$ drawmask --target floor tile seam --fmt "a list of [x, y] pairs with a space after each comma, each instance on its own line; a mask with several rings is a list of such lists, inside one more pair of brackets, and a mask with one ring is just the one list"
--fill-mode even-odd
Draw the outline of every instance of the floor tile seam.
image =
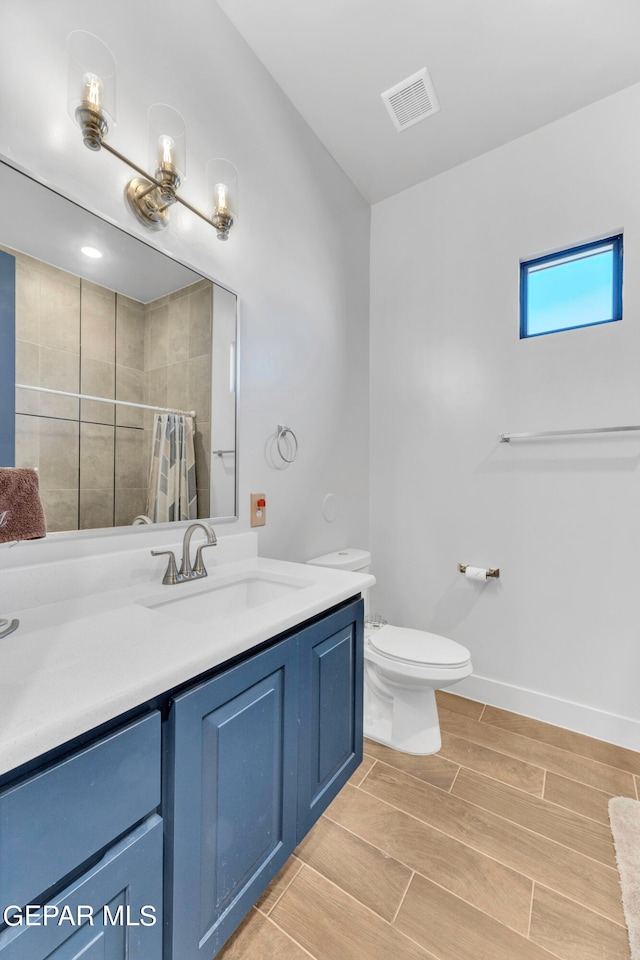
[[[394, 810], [462, 845], [475, 853], [523, 878], [532, 884], [537, 884], [563, 896], [597, 915], [616, 923], [613, 918], [607, 914], [591, 907], [579, 900], [567, 897], [565, 892], [516, 867], [495, 855], [490, 854], [486, 850], [467, 841], [448, 833], [442, 829], [373, 794], [368, 795]], [[369, 844], [386, 856], [390, 856], [398, 863], [421, 876], [426, 876], [411, 866], [370, 841], [351, 829], [345, 826], [338, 821], [331, 820], [337, 825], [342, 827], [357, 838]], [[611, 870], [617, 875], [617, 869], [609, 868], [605, 865], [595, 861], [600, 867]], [[580, 856], [584, 855], [570, 849], [570, 852]], [[548, 838], [542, 838], [551, 843], [557, 844]], [[329, 814], [325, 813], [328, 818], [332, 819]], [[558, 843], [559, 848], [564, 846]]]
[[[405, 770], [401, 767], [383, 760], [377, 760], [376, 763], [388, 767], [397, 772], [412, 779], [418, 783], [427, 785], [436, 789], [445, 795], [450, 793], [450, 787], [445, 788], [441, 787], [429, 780], [426, 780], [411, 773]], [[363, 779], [359, 787], [361, 788], [374, 768], [372, 767], [371, 769]], [[456, 778], [459, 771], [459, 769], [456, 774]], [[460, 769], [460, 764], [457, 765]]]
[[452, 795], [452, 791], [455, 784], [462, 768], [462, 765], [459, 764], [456, 772], [452, 782], [447, 792]]
[[[381, 854], [387, 859], [390, 859], [399, 865], [403, 867], [412, 874], [416, 872], [415, 868], [406, 863], [384, 849], [363, 836], [351, 828], [346, 826], [338, 821], [331, 818], [330, 813], [326, 811], [323, 816], [358, 840], [370, 846]], [[312, 866], [306, 861], [302, 861], [306, 866]]]
[[[538, 763], [534, 763], [528, 760], [524, 760], [520, 757], [517, 757], [512, 754], [493, 746], [490, 747], [485, 744], [478, 743], [463, 736], [458, 733], [454, 733], [443, 728], [443, 732], [447, 733], [447, 735], [476, 747], [480, 747], [500, 755], [537, 770], [545, 771], [548, 768]], [[442, 755], [444, 759], [448, 759], [451, 762], [460, 763], [460, 761], [450, 760], [441, 750], [438, 755]]]
[[[373, 794], [367, 795], [386, 805], [391, 809], [440, 834], [494, 863], [531, 882], [535, 882], [535, 878], [474, 845], [453, 835], [429, 822]], [[331, 817], [330, 812], [326, 811], [324, 815], [335, 824], [341, 827], [358, 839], [371, 845], [385, 856], [391, 858], [412, 872], [425, 876], [413, 867], [365, 837]]]
[[[483, 747], [517, 762], [526, 764], [537, 769], [551, 769], [546, 765], [539, 763], [535, 763], [530, 760], [526, 760], [510, 751], [505, 748], [495, 745], [488, 746], [488, 745], [479, 741], [464, 737], [447, 729], [446, 725], [442, 725], [442, 730], [449, 735], [454, 736], [476, 746]], [[519, 734], [515, 734], [510, 731], [505, 731], [512, 735], [518, 737], [524, 741], [529, 740], [534, 743], [541, 742], [523, 736]], [[577, 779], [575, 778], [570, 778], [566, 773], [558, 774], [558, 775], [567, 777], [567, 779]], [[485, 723], [485, 727], [489, 729], [494, 725]], [[580, 756], [567, 751], [561, 751], [574, 756]], [[561, 749], [552, 746], [551, 749]], [[625, 771], [617, 770], [617, 772], [629, 772]], [[591, 759], [589, 758], [584, 758], [580, 757], [580, 759]], [[576, 781], [588, 784], [584, 781]], [[502, 728], [493, 727], [497, 730]], [[590, 761], [594, 763], [599, 761]], [[618, 768], [609, 768], [615, 770]]]
[[[523, 940], [528, 940], [528, 934], [524, 934], [518, 930], [484, 910], [471, 901], [450, 889], [440, 882], [416, 870], [413, 875], [423, 879], [437, 887], [443, 891], [448, 895], [465, 904], [478, 913], [486, 917], [492, 922], [513, 933]], [[532, 883], [532, 892], [531, 899], [533, 899], [533, 880]]]
[[392, 926], [394, 924], [397, 918], [401, 908], [406, 898], [407, 894], [412, 882], [415, 875], [416, 875], [416, 871], [413, 869], [409, 878], [405, 889], [397, 908], [391, 921]]
[[318, 960], [317, 955], [311, 953], [283, 927], [279, 924], [270, 916], [262, 914], [267, 922], [269, 922], [301, 950], [305, 954], [313, 960]]
[[[459, 837], [449, 833], [440, 827], [435, 826], [434, 824], [415, 815], [379, 797], [375, 794], [368, 794], [391, 808], [432, 829], [454, 841], [463, 845], [478, 854], [527, 879], [533, 882], [539, 882], [532, 874], [524, 872], [522, 869], [516, 867], [497, 856], [487, 852], [485, 849]], [[548, 843], [553, 844], [561, 849], [565, 849], [575, 856], [583, 857], [587, 860], [589, 860], [606, 870], [610, 870], [617, 875], [617, 869], [587, 856], [580, 851], [574, 850], [552, 839], [536, 833], [510, 821], [506, 821], [519, 830], [523, 830], [526, 833], [534, 837], [539, 837]], [[479, 806], [479, 808], [485, 812], [490, 812]], [[408, 864], [404, 864], [408, 869], [412, 869]], [[492, 814], [500, 819], [498, 814]], [[548, 887], [549, 884], [542, 884]], [[551, 890], [556, 888], [549, 887]], [[563, 891], [557, 891], [559, 894]], [[463, 802], [471, 803], [470, 801]], [[386, 851], [382, 850], [383, 854]]]
[[[461, 764], [460, 766], [475, 776], [479, 776], [500, 786], [516, 791], [524, 797], [533, 798], [537, 800], [544, 801], [544, 797], [507, 782], [492, 775]], [[544, 775], [543, 780], [543, 790], [546, 780], [546, 769], [537, 767], [535, 768], [542, 770]]]
[[[530, 760], [523, 760], [522, 756], [518, 756], [513, 752], [495, 745], [489, 746], [485, 743], [475, 740], [471, 740], [467, 737], [461, 737], [459, 733], [454, 733], [450, 730], [448, 730], [445, 723], [442, 728], [445, 733], [478, 746], [510, 758], [512, 760], [516, 760], [520, 763], [525, 763], [529, 766], [544, 770], [549, 770], [550, 773], [554, 773], [558, 776], [582, 784], [586, 787], [591, 787], [595, 790], [601, 789], [598, 787], [593, 787], [593, 783], [585, 779], [580, 779], [563, 768], [562, 771], [552, 769], [547, 762], [544, 766], [540, 763], [534, 763]], [[557, 750], [566, 756], [575, 757], [579, 760], [585, 760], [589, 763], [593, 763], [604, 768], [605, 772], [610, 770], [614, 773], [622, 773], [629, 777], [633, 780], [635, 775], [629, 770], [624, 770], [619, 767], [613, 767], [599, 760], [595, 760], [591, 757], [584, 757], [578, 753], [574, 753], [570, 750], [564, 750], [551, 744], [541, 744], [552, 750]], [[540, 744], [542, 741], [533, 739], [532, 737], [526, 737], [519, 733], [508, 730], [507, 733], [524, 741]], [[485, 726], [489, 729], [493, 726], [497, 731], [503, 728], [485, 722]]]
[[[609, 826], [609, 819], [599, 819], [576, 810], [561, 803], [545, 798], [545, 802], [554, 807], [557, 807], [562, 810], [565, 810], [571, 813], [575, 813], [592, 823], [598, 824], [601, 826]], [[608, 795], [612, 797], [614, 795]]]
[[536, 884], [539, 881], [533, 880], [532, 884], [530, 904], [529, 907], [529, 914], [527, 932], [527, 939], [531, 939], [531, 929], [533, 910], [533, 906]]
[[[465, 767], [464, 769], [470, 769], [471, 773], [479, 775], [492, 782], [516, 791], [525, 797], [534, 799], [545, 805], [560, 811], [563, 811], [574, 816], [579, 817], [588, 822], [597, 824], [600, 826], [607, 826], [609, 821], [603, 821], [587, 815], [578, 810], [560, 803], [547, 799], [544, 794], [540, 797], [513, 785], [504, 783], [505, 782], [487, 774], [478, 774], [478, 772]], [[455, 781], [448, 793], [460, 799], [468, 799], [452, 792]], [[546, 775], [547, 771], [545, 769], [545, 776], [543, 784], [543, 790], [546, 790]], [[604, 791], [598, 791], [608, 797], [615, 796]], [[468, 800], [466, 802], [474, 803], [474, 801]], [[579, 828], [580, 823], [574, 825]], [[488, 809], [485, 806], [481, 809]], [[502, 819], [509, 819], [507, 816]], [[532, 829], [526, 827], [524, 829]], [[538, 833], [540, 831], [532, 831]], [[474, 804], [480, 806], [480, 804]], [[495, 814], [501, 816], [501, 814]], [[549, 837], [548, 839], [554, 839]], [[491, 810], [490, 812], [495, 812]]]
[[524, 825], [475, 802], [472, 800], [452, 794], [457, 799], [461, 800], [497, 817], [516, 827], [525, 831], [533, 836], [538, 837], [555, 844], [562, 848], [584, 857], [603, 867], [616, 870], [616, 867], [584, 852], [530, 827]]
[[[362, 836], [354, 830], [348, 827], [336, 820], [332, 819], [328, 811], [325, 811], [322, 816], [341, 829], [356, 839], [382, 854], [386, 860], [392, 860], [394, 863], [403, 868], [411, 874], [416, 873], [415, 868], [406, 863], [393, 854], [390, 853], [368, 839]], [[322, 872], [315, 868], [307, 861], [299, 857], [301, 864], [309, 866], [317, 872]]]
[[[559, 746], [536, 737], [514, 731], [487, 720], [480, 720], [487, 728], [494, 728], [525, 740], [529, 740], [542, 745], [600, 765], [608, 769], [626, 773], [632, 776], [639, 776], [636, 772], [628, 768], [609, 763], [605, 763], [587, 754], [581, 753], [574, 750]], [[559, 729], [572, 733], [577, 731], [571, 731], [567, 728], [559, 727]], [[607, 741], [597, 741], [603, 743], [607, 743]]]
[[[409, 772], [402, 767], [389, 760], [383, 760], [379, 758], [375, 758], [375, 762], [362, 780], [359, 786], [361, 786], [377, 764], [390, 767], [395, 770], [420, 782], [429, 784], [446, 793], [451, 787], [444, 788], [437, 785], [430, 780], [426, 780]], [[458, 768], [454, 776], [454, 781], [457, 776], [461, 764], [457, 761], [453, 761], [443, 757], [446, 762]], [[438, 754], [429, 754], [423, 756], [440, 756], [439, 752]], [[411, 756], [421, 756], [419, 755], [408, 755]], [[401, 755], [407, 756], [406, 753]]]
[[[497, 784], [517, 791], [524, 797], [532, 798], [540, 801], [544, 803], [549, 803], [542, 797], [538, 797], [519, 788], [512, 786], [485, 774], [479, 774], [470, 768], [464, 767], [461, 765], [451, 787], [447, 790], [421, 778], [409, 773], [402, 769], [391, 764], [387, 764], [386, 761], [378, 761], [383, 767], [387, 766], [421, 784], [426, 784], [431, 787], [464, 803], [468, 803], [481, 809], [490, 814], [515, 825], [554, 842], [559, 843], [546, 835], [527, 827], [484, 806], [474, 801], [453, 793], [452, 790], [458, 775], [463, 768], [473, 774], [484, 777], [485, 779]], [[591, 819], [576, 811], [554, 804], [552, 805], [591, 822]], [[371, 771], [369, 771], [367, 775], [363, 780], [358, 789], [362, 789]], [[383, 802], [387, 803], [402, 812], [406, 812], [401, 807], [397, 807], [385, 800]], [[376, 794], [370, 794], [368, 790], [364, 789], [362, 791], [381, 800]], [[419, 820], [422, 818], [416, 817], [414, 818]], [[562, 846], [568, 846], [565, 844], [559, 844]]]
[[[566, 892], [557, 890], [549, 885], [539, 881], [535, 881], [537, 886], [559, 896], [573, 904], [600, 918], [608, 921], [620, 928], [627, 931], [626, 921], [619, 922], [615, 920], [610, 916], [583, 903], [573, 897], [568, 896]], [[533, 904], [535, 901], [535, 891], [532, 900], [532, 914], [533, 912]]]
[[358, 785], [358, 788], [362, 783], [371, 772], [374, 768], [378, 762], [378, 759], [369, 754], [363, 754], [373, 760], [373, 762], [370, 768], [366, 772]]
[[408, 936], [391, 922], [387, 920], [366, 904], [340, 886], [339, 884], [327, 877], [320, 871], [305, 862], [304, 867], [319, 876], [342, 894], [365, 910], [379, 921], [385, 924], [386, 926], [410, 940], [424, 952], [427, 960], [431, 960], [434, 955], [430, 954], [422, 945]]
[[302, 868], [305, 862], [301, 857], [296, 854], [292, 854], [298, 862], [298, 868], [286, 885], [281, 891], [274, 902], [271, 906], [268, 911], [266, 911], [259, 907], [260, 911], [264, 916], [268, 917], [273, 910], [281, 900], [283, 896], [289, 888], [291, 884]]

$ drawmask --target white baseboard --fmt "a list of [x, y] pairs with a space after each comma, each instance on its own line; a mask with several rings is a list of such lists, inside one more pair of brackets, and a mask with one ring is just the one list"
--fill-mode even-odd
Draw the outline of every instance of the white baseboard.
[[640, 752], [640, 721], [617, 715], [534, 691], [476, 675], [472, 675], [449, 688], [448, 692], [517, 713]]

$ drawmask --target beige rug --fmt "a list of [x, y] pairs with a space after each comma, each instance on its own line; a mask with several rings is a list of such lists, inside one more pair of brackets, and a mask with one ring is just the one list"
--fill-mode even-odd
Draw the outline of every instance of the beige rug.
[[621, 884], [623, 908], [628, 930], [631, 952], [631, 960], [640, 960], [640, 802], [624, 797], [615, 797], [609, 801], [609, 814]]

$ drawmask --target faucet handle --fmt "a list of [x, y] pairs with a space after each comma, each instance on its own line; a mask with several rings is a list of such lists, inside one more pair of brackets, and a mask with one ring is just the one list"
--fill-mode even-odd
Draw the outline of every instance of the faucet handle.
[[169, 550], [161, 551], [152, 550], [151, 552], [152, 556], [168, 555], [169, 557], [168, 566], [163, 578], [162, 583], [166, 585], [173, 585], [181, 582], [183, 578], [181, 574], [178, 574], [174, 552]]
[[199, 578], [205, 577], [208, 575], [202, 559], [202, 551], [209, 547], [217, 546], [217, 540], [205, 543], [199, 545], [196, 551], [195, 563], [193, 569], [194, 574]]

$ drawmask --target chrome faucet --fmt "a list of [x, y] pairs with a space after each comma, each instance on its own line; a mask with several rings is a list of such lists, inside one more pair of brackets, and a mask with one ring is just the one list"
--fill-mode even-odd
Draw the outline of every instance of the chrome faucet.
[[[202, 559], [202, 551], [208, 547], [217, 545], [217, 536], [208, 522], [203, 520], [194, 522], [186, 529], [183, 544], [183, 554], [179, 570], [177, 569], [174, 551], [151, 551], [152, 556], [169, 555], [169, 562], [162, 583], [171, 585], [197, 579], [207, 577], [207, 572]], [[191, 539], [194, 533], [199, 527], [207, 534], [207, 541], [199, 545], [196, 552], [195, 563], [191, 566], [190, 549]]]

